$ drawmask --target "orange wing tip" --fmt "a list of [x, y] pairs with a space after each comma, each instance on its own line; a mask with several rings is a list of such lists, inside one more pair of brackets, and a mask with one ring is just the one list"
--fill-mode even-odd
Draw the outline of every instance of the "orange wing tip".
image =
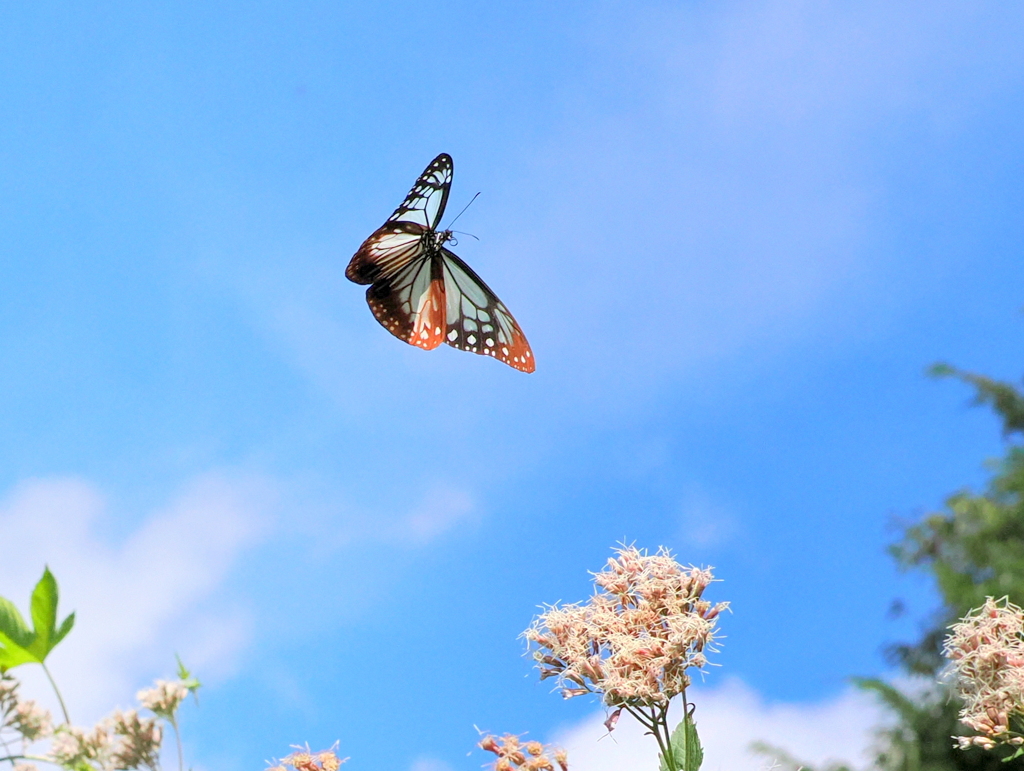
[[524, 349], [519, 346], [513, 349], [512, 356], [505, 356], [504, 361], [517, 370], [527, 373], [531, 373], [535, 371], [536, 367], [535, 359], [530, 348], [527, 344]]

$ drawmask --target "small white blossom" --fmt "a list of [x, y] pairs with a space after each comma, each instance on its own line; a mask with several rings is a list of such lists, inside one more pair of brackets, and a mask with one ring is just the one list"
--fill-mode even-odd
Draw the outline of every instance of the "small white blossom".
[[180, 680], [174, 681], [157, 680], [153, 688], [138, 691], [137, 698], [143, 707], [164, 718], [171, 719], [180, 704], [188, 695], [189, 691], [186, 685]]
[[31, 700], [19, 702], [8, 718], [9, 725], [19, 732], [29, 742], [44, 738], [50, 734], [52, 729], [52, 721], [50, 713]]
[[1019, 746], [1022, 738], [1020, 729], [1024, 721], [1024, 610], [1004, 598], [998, 602], [989, 596], [983, 606], [970, 612], [959, 622], [951, 627], [951, 632], [945, 642], [944, 653], [951, 660], [956, 676], [956, 687], [964, 703], [959, 720], [980, 734], [972, 737], [956, 737], [962, 750], [976, 745], [990, 750], [999, 742]]

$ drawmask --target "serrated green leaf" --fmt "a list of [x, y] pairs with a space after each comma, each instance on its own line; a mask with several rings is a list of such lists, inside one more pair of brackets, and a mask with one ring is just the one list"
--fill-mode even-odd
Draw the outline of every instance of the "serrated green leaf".
[[190, 671], [184, 664], [179, 655], [175, 654], [178, 665], [178, 670], [177, 674], [179, 679], [193, 696], [198, 704], [198, 696], [197, 692], [202, 684]]
[[691, 715], [687, 714], [673, 732], [670, 741], [673, 756], [680, 771], [698, 771], [703, 761], [703, 750], [700, 744], [695, 724]]
[[176, 652], [175, 656], [178, 666], [177, 674], [179, 679], [183, 681], [187, 680], [192, 677], [191, 673], [185, 665], [179, 655]]
[[75, 613], [73, 612], [67, 617], [66, 617], [57, 630], [53, 638], [51, 648], [56, 646], [70, 632], [74, 625], [75, 619]]
[[52, 641], [56, 628], [58, 593], [57, 582], [47, 566], [42, 577], [37, 583], [32, 593], [30, 607], [35, 634], [35, 638], [28, 647], [42, 661], [52, 648]]
[[31, 642], [32, 633], [15, 605], [7, 599], [0, 597], [0, 633], [13, 642], [20, 646], [26, 646]]
[[0, 632], [0, 671], [5, 671], [21, 664], [28, 663], [36, 663], [35, 657], [25, 648], [19, 645], [4, 634]]
[[69, 615], [56, 629], [57, 609], [59, 595], [57, 582], [47, 567], [42, 577], [33, 590], [30, 605], [34, 629], [29, 629], [15, 605], [7, 599], [0, 597], [0, 669], [6, 670], [25, 663], [43, 663], [50, 652], [67, 634], [74, 625], [74, 614]]

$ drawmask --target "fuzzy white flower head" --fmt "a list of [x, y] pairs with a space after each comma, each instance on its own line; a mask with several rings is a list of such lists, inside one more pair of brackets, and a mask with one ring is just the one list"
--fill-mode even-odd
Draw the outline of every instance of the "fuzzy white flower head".
[[159, 753], [162, 741], [162, 729], [156, 718], [141, 718], [135, 710], [113, 712], [109, 723], [116, 738], [112, 745], [107, 766], [115, 771], [147, 767], [153, 769], [158, 768]]
[[31, 742], [49, 736], [52, 730], [52, 719], [50, 713], [38, 705], [34, 700], [20, 701], [8, 717], [8, 723], [23, 736], [25, 740]]
[[956, 678], [957, 691], [965, 703], [960, 713], [960, 720], [980, 735], [973, 737], [957, 737], [960, 747], [980, 746], [989, 749], [997, 743], [1019, 744], [1024, 726], [1024, 610], [1004, 597], [997, 601], [989, 596], [983, 606], [971, 611], [959, 622], [953, 625], [944, 645], [944, 653], [950, 659]]
[[49, 757], [52, 762], [67, 768], [98, 765], [105, 767], [104, 761], [113, 742], [113, 738], [109, 720], [102, 721], [89, 733], [80, 727], [62, 725], [56, 729], [50, 748]]
[[138, 691], [137, 698], [142, 706], [160, 716], [170, 719], [181, 703], [188, 695], [189, 691], [186, 685], [180, 680], [173, 681], [157, 680], [153, 688]]
[[701, 597], [713, 578], [710, 569], [681, 566], [664, 547], [652, 555], [624, 545], [603, 571], [593, 574], [598, 590], [587, 603], [549, 607], [522, 636], [538, 647], [533, 654], [541, 670], [541, 678], [557, 677], [565, 699], [588, 693], [601, 693], [608, 706], [644, 706], [665, 705], [690, 685], [689, 668], [701, 669], [707, 664], [706, 653], [715, 649], [717, 617], [729, 603], [712, 604]]

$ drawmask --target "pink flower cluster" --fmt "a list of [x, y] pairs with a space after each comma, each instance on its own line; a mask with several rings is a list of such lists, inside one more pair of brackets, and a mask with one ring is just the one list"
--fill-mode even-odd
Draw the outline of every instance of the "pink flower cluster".
[[171, 720], [180, 703], [188, 696], [189, 690], [186, 684], [180, 680], [171, 681], [157, 680], [152, 688], [139, 691], [136, 697], [143, 707], [166, 719]]
[[13, 731], [24, 742], [29, 743], [48, 737], [52, 730], [52, 719], [50, 713], [31, 700], [22, 700], [18, 694], [19, 681], [3, 673], [0, 677], [0, 735], [6, 729]]
[[341, 765], [346, 762], [348, 758], [340, 759], [336, 753], [337, 744], [328, 750], [316, 752], [311, 752], [308, 746], [304, 747], [294, 746], [297, 751], [282, 759], [275, 765], [270, 766], [266, 771], [287, 771], [286, 767], [290, 767], [296, 771], [338, 771]]
[[162, 738], [162, 730], [156, 718], [141, 718], [135, 710], [114, 711], [110, 717], [102, 721], [89, 732], [75, 726], [62, 726], [57, 730], [48, 756], [55, 764], [70, 768], [90, 767], [104, 771], [126, 771], [130, 769], [144, 768], [157, 769]]
[[552, 606], [537, 618], [523, 636], [537, 647], [533, 654], [541, 671], [541, 678], [557, 677], [565, 699], [588, 693], [602, 693], [608, 706], [663, 706], [691, 684], [687, 669], [706, 666], [706, 653], [715, 650], [717, 616], [728, 607], [728, 603], [712, 604], [701, 597], [713, 578], [711, 570], [681, 566], [663, 546], [654, 556], [625, 545], [618, 549], [603, 571], [593, 575], [597, 590], [588, 603]]
[[959, 622], [953, 625], [944, 645], [944, 653], [951, 661], [956, 677], [956, 688], [965, 705], [960, 712], [960, 720], [980, 735], [970, 737], [956, 737], [962, 750], [976, 745], [990, 750], [1000, 743], [1016, 746], [1024, 745], [1024, 736], [1013, 727], [1020, 728], [1024, 719], [1024, 610], [1004, 598], [997, 601], [989, 596], [983, 606], [970, 612]]
[[487, 735], [479, 744], [482, 749], [494, 753], [497, 757], [493, 766], [496, 771], [554, 771], [553, 760], [562, 771], [568, 771], [567, 753], [563, 750], [550, 748], [536, 741], [522, 742], [518, 736], [509, 733], [502, 737]]

